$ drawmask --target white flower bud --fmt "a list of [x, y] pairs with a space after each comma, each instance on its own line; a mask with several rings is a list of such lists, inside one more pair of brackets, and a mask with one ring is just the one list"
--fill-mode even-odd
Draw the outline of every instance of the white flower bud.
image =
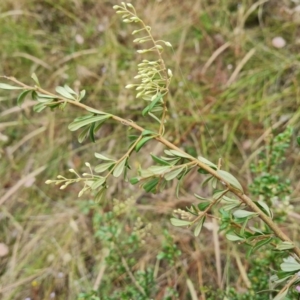
[[168, 42], [164, 42], [166, 46], [171, 47], [172, 47], [172, 44]]

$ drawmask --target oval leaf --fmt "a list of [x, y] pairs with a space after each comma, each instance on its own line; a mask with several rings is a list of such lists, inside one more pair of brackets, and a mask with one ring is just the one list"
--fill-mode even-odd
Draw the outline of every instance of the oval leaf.
[[94, 182], [93, 183], [91, 186], [92, 191], [93, 190], [97, 189], [105, 183], [106, 179], [107, 178], [102, 177], [104, 178], [101, 178], [98, 180]]
[[0, 89], [11, 90], [15, 90], [22, 89], [24, 88], [13, 86], [8, 84], [2, 83], [0, 83]]
[[36, 112], [40, 112], [46, 108], [46, 107], [43, 103], [39, 103], [33, 107], [33, 110]]
[[95, 122], [107, 119], [111, 117], [111, 115], [101, 115], [99, 116], [92, 116], [82, 120], [73, 120], [75, 121], [70, 124], [69, 123], [68, 129], [71, 131], [75, 131], [82, 127], [92, 123]]
[[156, 190], [156, 186], [157, 186], [159, 182], [159, 178], [155, 178], [151, 180], [144, 184], [143, 187], [146, 192], [153, 192], [153, 194]]
[[169, 169], [172, 167], [166, 166], [152, 166], [146, 170], [144, 171], [147, 171], [155, 175], [159, 175], [167, 172], [171, 170]]
[[27, 94], [31, 92], [30, 90], [26, 90], [24, 91], [18, 96], [17, 101], [17, 105], [20, 106], [22, 105], [27, 95]]
[[196, 157], [198, 158], [198, 160], [207, 165], [215, 170], [217, 170], [217, 166], [205, 158], [200, 156]]
[[96, 158], [98, 158], [102, 160], [109, 161], [114, 161], [114, 160], [103, 155], [99, 153], [96, 153], [94, 154]]
[[113, 176], [115, 177], [119, 177], [122, 173], [124, 169], [127, 159], [126, 157], [125, 159], [124, 159], [119, 163], [118, 163], [113, 172]]
[[284, 241], [285, 242], [280, 242], [276, 247], [276, 249], [280, 251], [293, 249], [295, 246], [294, 244], [290, 242]]
[[191, 223], [191, 221], [177, 219], [175, 218], [171, 218], [170, 220], [172, 225], [178, 227], [185, 226], [189, 226]]
[[55, 87], [57, 88], [55, 89], [57, 93], [64, 97], [72, 100], [76, 100], [73, 95], [68, 92], [64, 87], [58, 86], [59, 87]]
[[224, 190], [215, 190], [213, 193], [213, 199], [215, 200], [219, 199], [218, 200], [223, 198], [224, 195], [225, 197], [225, 193], [226, 194]]
[[37, 75], [34, 73], [32, 73], [31, 77], [34, 81], [36, 84], [36, 85], [40, 87], [40, 85]]
[[270, 209], [266, 203], [260, 200], [256, 202], [259, 207], [263, 209], [263, 210], [268, 216], [272, 218], [273, 217], [272, 213]]
[[197, 237], [200, 233], [203, 226], [204, 220], [205, 222], [205, 217], [203, 217], [197, 224], [194, 230], [194, 236]]
[[165, 179], [165, 180], [169, 181], [177, 177], [185, 168], [186, 167], [181, 167], [183, 168], [179, 168], [167, 173], [167, 175], [166, 173], [164, 177]]
[[107, 170], [115, 164], [114, 162], [109, 162], [101, 164], [100, 164], [97, 166], [96, 166], [94, 170], [95, 170], [95, 172], [99, 173], [103, 172]]
[[236, 233], [232, 232], [230, 232], [226, 234], [226, 238], [230, 241], [242, 241], [245, 239], [241, 237], [239, 237]]
[[85, 127], [87, 128], [84, 128], [80, 134], [78, 136], [78, 142], [81, 143], [85, 140], [89, 132], [90, 128], [89, 127]]
[[219, 176], [227, 182], [233, 187], [240, 191], [241, 192], [243, 192], [243, 189], [241, 185], [235, 177], [231, 174], [223, 170], [219, 170], [218, 168], [217, 172]]
[[170, 166], [170, 163], [169, 163], [161, 158], [158, 157], [153, 154], [151, 154], [152, 159], [157, 163], [158, 163], [164, 166]]
[[175, 156], [185, 158], [191, 159], [191, 155], [188, 154], [184, 152], [182, 152], [175, 150], [169, 150], [172, 155]]
[[145, 144], [145, 143], [153, 138], [151, 135], [150, 137], [148, 136], [143, 138], [137, 143], [137, 144], [135, 148], [136, 152], [138, 152]]
[[257, 215], [257, 213], [252, 212], [244, 210], [235, 210], [237, 211], [233, 212], [233, 215], [237, 218], [246, 218], [248, 217]]

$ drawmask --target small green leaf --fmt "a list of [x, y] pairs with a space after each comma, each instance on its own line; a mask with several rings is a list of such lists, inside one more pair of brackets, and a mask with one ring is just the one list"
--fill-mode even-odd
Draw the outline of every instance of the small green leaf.
[[91, 116], [85, 119], [79, 121], [75, 119], [70, 125], [69, 123], [68, 129], [71, 131], [75, 131], [82, 127], [95, 122], [107, 119], [111, 117], [112, 116], [108, 114], [106, 115]]
[[64, 97], [68, 99], [75, 100], [76, 100], [73, 95], [68, 92], [64, 87], [58, 86], [59, 87], [55, 87], [57, 88], [55, 89], [57, 93]]
[[150, 137], [148, 136], [143, 138], [137, 143], [137, 144], [135, 148], [135, 149], [137, 153], [146, 143], [147, 142], [152, 139], [154, 138], [151, 136]]
[[296, 246], [291, 242], [283, 241], [285, 242], [280, 242], [276, 247], [275, 249], [281, 251], [293, 249]]
[[210, 202], [203, 202], [198, 204], [198, 208], [200, 211], [204, 211], [210, 204]]
[[150, 130], [144, 130], [141, 135], [143, 136], [156, 135], [156, 133]]
[[91, 184], [91, 189], [94, 190], [98, 189], [99, 187], [103, 185], [106, 181], [106, 178], [103, 177], [98, 180], [94, 181], [92, 185]]
[[86, 110], [95, 114], [100, 115], [107, 115], [107, 113], [103, 112], [93, 108], [89, 107], [87, 107]]
[[193, 215], [198, 216], [198, 212], [199, 210], [192, 204], [190, 208], [189, 207], [185, 207], [187, 208], [185, 209]]
[[33, 108], [34, 111], [36, 112], [40, 112], [46, 108], [47, 107], [43, 104], [45, 103], [40, 103], [36, 104]]
[[8, 84], [2, 83], [0, 83], [0, 89], [11, 90], [15, 90], [22, 89], [24, 88], [13, 86]]
[[161, 158], [158, 157], [153, 154], [150, 154], [154, 162], [158, 163], [165, 166], [170, 166], [170, 163], [169, 163]]
[[218, 182], [217, 178], [213, 177], [211, 181], [211, 185], [213, 189], [216, 189], [217, 187]]
[[282, 271], [287, 272], [292, 272], [299, 271], [300, 269], [300, 265], [292, 256], [288, 256], [290, 257], [283, 259], [284, 262], [280, 265]]
[[232, 231], [230, 233], [229, 231], [226, 235], [226, 238], [230, 241], [242, 241], [245, 239], [239, 236], [235, 233]]
[[215, 170], [217, 170], [217, 166], [205, 158], [200, 156], [197, 157], [199, 161], [212, 168]]
[[33, 100], [37, 100], [38, 98], [38, 93], [37, 92], [33, 90], [31, 93], [31, 97]]
[[91, 141], [95, 143], [95, 137], [94, 133], [95, 123], [97, 122], [95, 122], [91, 124], [89, 128], [89, 136], [91, 140]]
[[199, 168], [197, 171], [198, 173], [206, 175], [207, 174], [208, 174], [210, 173], [202, 168]]
[[205, 215], [197, 224], [194, 230], [194, 235], [195, 237], [199, 236], [200, 233], [203, 226], [205, 219]]
[[81, 91], [80, 92], [79, 99], [77, 100], [81, 101], [85, 96], [86, 94], [86, 92], [87, 91], [83, 90]]
[[161, 93], [158, 93], [155, 99], [151, 101], [149, 109], [150, 112], [154, 107], [162, 98], [163, 97]]
[[141, 136], [137, 135], [128, 135], [128, 138], [130, 142], [134, 142]]
[[297, 138], [297, 142], [300, 147], [300, 136], [298, 137]]
[[214, 176], [210, 176], [206, 178], [201, 184], [201, 186], [205, 186], [206, 185], [215, 178]]
[[124, 159], [116, 165], [116, 166], [113, 172], [113, 176], [115, 177], [119, 177], [122, 173], [124, 169], [127, 159], [126, 157], [125, 159]]
[[116, 161], [103, 155], [99, 153], [96, 153], [94, 154], [96, 158], [98, 158], [102, 160], [109, 161]]
[[256, 213], [244, 210], [237, 210], [233, 212], [234, 217], [239, 218], [246, 218], [251, 216], [255, 216], [258, 214]]
[[154, 119], [160, 124], [161, 124], [161, 120], [152, 113], [149, 112], [149, 116], [150, 116]]
[[144, 184], [143, 187], [146, 192], [152, 192], [152, 193], [156, 192], [156, 186], [157, 186], [159, 182], [159, 178], [155, 178], [151, 180]]
[[17, 105], [20, 106], [22, 105], [25, 99], [29, 92], [30, 94], [31, 90], [26, 90], [24, 91], [18, 96], [17, 101]]
[[185, 176], [189, 171], [189, 170], [187, 167], [184, 172], [180, 175], [179, 180], [176, 186], [176, 190], [175, 193], [176, 191], [176, 195], [177, 199], [179, 197], [179, 193], [181, 182], [184, 180]]
[[139, 178], [135, 177], [130, 179], [130, 183], [134, 185], [138, 183], [140, 181]]
[[96, 134], [100, 128], [101, 128], [105, 121], [106, 120], [101, 120], [103, 121], [96, 122], [93, 130], [93, 133]]
[[64, 89], [69, 93], [75, 95], [77, 95], [77, 93], [71, 88], [67, 85], [64, 85]]
[[236, 201], [231, 203], [226, 205], [225, 205], [222, 207], [224, 211], [230, 211], [239, 206], [240, 204], [240, 202], [238, 201]]
[[249, 230], [250, 229], [256, 233], [256, 234], [260, 235], [264, 235], [264, 232], [257, 228], [252, 226], [249, 226]]
[[39, 98], [52, 99], [54, 98], [52, 97], [54, 96], [45, 94], [37, 92], [35, 93], [37, 93], [37, 97]]
[[178, 227], [184, 226], [188, 226], [191, 225], [191, 221], [176, 219], [178, 218], [171, 218], [170, 220], [172, 225]]
[[115, 162], [109, 162], [101, 164], [100, 164], [96, 166], [94, 170], [96, 171], [94, 172], [101, 173], [107, 170], [111, 167], [115, 165]]
[[102, 187], [95, 196], [94, 201], [96, 203], [98, 203], [102, 201], [106, 194], [106, 187]]
[[174, 157], [175, 155], [169, 150], [164, 150], [164, 152], [166, 155]]
[[50, 103], [55, 99], [51, 98], [45, 97], [40, 97], [38, 96], [36, 100], [41, 103]]
[[272, 218], [273, 216], [272, 212], [266, 203], [260, 200], [255, 203], [268, 215], [268, 216]]
[[213, 193], [213, 199], [215, 200], [224, 198], [222, 197], [225, 196], [225, 194], [226, 194], [224, 190], [215, 190]]
[[184, 152], [182, 152], [175, 150], [169, 150], [173, 155], [174, 156], [185, 158], [191, 159], [191, 155], [188, 154]]
[[270, 238], [268, 238], [260, 241], [255, 244], [255, 246], [250, 250], [252, 250], [251, 253], [253, 253], [263, 246], [268, 244], [272, 241], [272, 237]]
[[89, 128], [88, 126], [84, 128], [78, 136], [78, 142], [81, 143], [85, 140], [89, 132], [90, 128], [90, 126]]
[[231, 174], [223, 170], [219, 170], [218, 168], [217, 172], [219, 176], [227, 182], [233, 187], [237, 189], [238, 191], [243, 192], [243, 189], [241, 185], [235, 177]]
[[145, 116], [149, 111], [149, 105], [145, 107], [142, 112], [142, 116]]
[[39, 88], [40, 86], [40, 85], [37, 75], [34, 73], [32, 73], [31, 77], [34, 81]]
[[172, 171], [171, 171], [164, 175], [165, 180], [169, 181], [172, 180], [178, 176], [186, 167], [183, 167], [176, 169]]
[[195, 197], [200, 200], [205, 201], [210, 200], [207, 198], [205, 198], [199, 195], [195, 194], [194, 195]]
[[[65, 100], [64, 102], [59, 104], [59, 108], [60, 110], [64, 110], [65, 106], [66, 108], [67, 103]], [[51, 105], [50, 105], [51, 108], [55, 107]]]
[[154, 175], [160, 175], [169, 171], [170, 171], [171, 167], [167, 166], [155, 166], [155, 165], [150, 167], [144, 171], [148, 171]]

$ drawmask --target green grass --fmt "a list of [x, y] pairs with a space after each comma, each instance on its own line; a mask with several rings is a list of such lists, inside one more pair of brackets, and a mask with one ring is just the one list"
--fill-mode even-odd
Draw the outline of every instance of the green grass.
[[[118, 217], [116, 236], [124, 248], [123, 255], [131, 272], [143, 288], [146, 281], [155, 287], [148, 294], [154, 299], [191, 299], [191, 289], [186, 282], [190, 279], [199, 299], [223, 299], [224, 292], [233, 289], [230, 299], [269, 299], [263, 294], [254, 298], [242, 274], [247, 273], [254, 290], [267, 288], [254, 283], [261, 270], [269, 271], [268, 262], [273, 266], [272, 256], [255, 254], [253, 262], [241, 255], [242, 266], [237, 267], [234, 246], [221, 235], [213, 237], [213, 230], [206, 228], [196, 240], [188, 231], [170, 227], [169, 218], [174, 208], [183, 208], [193, 202], [193, 192], [204, 194], [195, 173], [184, 183], [180, 199], [175, 199], [175, 186], [170, 186], [164, 193], [150, 196], [126, 182], [111, 181], [106, 202], [101, 205], [90, 204], [92, 197], [76, 198], [81, 187], [74, 185], [61, 192], [58, 187], [45, 185], [45, 181], [59, 174], [67, 175], [70, 168], [85, 172], [85, 162], [96, 163], [93, 153], [99, 151], [115, 157], [122, 155], [128, 143], [123, 125], [108, 122], [100, 131], [95, 144], [88, 142], [78, 144], [75, 134], [68, 132], [67, 125], [78, 115], [75, 109], [52, 112], [33, 113], [28, 101], [21, 110], [11, 112], [12, 107], [17, 109], [16, 94], [0, 92], [0, 138], [0, 241], [9, 247], [9, 254], [0, 259], [0, 298], [4, 300], [47, 299], [55, 293], [55, 299], [75, 299], [80, 295], [89, 299], [93, 287], [98, 284], [100, 299], [139, 299], [139, 292], [119, 254], [103, 267], [103, 254], [111, 245], [98, 237], [106, 224], [102, 219], [112, 208], [112, 199], [123, 201], [131, 197], [135, 200], [132, 210]], [[243, 24], [242, 17], [256, 1], [241, 1], [239, 9], [234, 1], [175, 1], [133, 1], [137, 10], [151, 26], [154, 37], [171, 41], [175, 52], [165, 52], [165, 58], [174, 74], [169, 101], [169, 115], [166, 136], [192, 153], [196, 152], [215, 162], [222, 156], [224, 169], [229, 168], [246, 187], [253, 181], [250, 165], [267, 141], [269, 132], [279, 133], [289, 124], [299, 131], [299, 56], [297, 42], [298, 24], [290, 15], [282, 13], [285, 9], [294, 9], [292, 5], [265, 3], [259, 10], [255, 10]], [[67, 84], [74, 88], [86, 88], [87, 94], [86, 103], [96, 108], [121, 115], [143, 125], [151, 126], [151, 120], [142, 119], [139, 112], [143, 106], [125, 86], [133, 80], [140, 57], [135, 54], [131, 33], [131, 26], [124, 26], [111, 8], [116, 1], [70, 1], [6, 0], [0, 2], [0, 74], [16, 77], [21, 81], [30, 83], [30, 74], [35, 72], [46, 89], [53, 90], [58, 85]], [[286, 229], [293, 236], [299, 236], [298, 220], [299, 204], [299, 170], [296, 144], [292, 141], [287, 161], [281, 168], [282, 176], [290, 178], [293, 191], [291, 196], [296, 215], [288, 217]], [[132, 246], [131, 241], [137, 216], [141, 216], [144, 223], [152, 223], [151, 235], [146, 238], [146, 245]], [[140, 162], [150, 164], [146, 151], [158, 153], [162, 150], [150, 142], [145, 148], [144, 160], [135, 158], [131, 163], [136, 168]], [[214, 59], [203, 75], [203, 67], [215, 51], [227, 41], [231, 44]], [[234, 71], [253, 47], [255, 52], [236, 75], [231, 85], [227, 84]], [[271, 41], [274, 36], [282, 36], [288, 42], [284, 49], [273, 48]], [[45, 170], [37, 175], [33, 183], [28, 174], [45, 165]], [[215, 256], [219, 256], [222, 282], [218, 282]], [[77, 42], [81, 36], [85, 40], [82, 44]], [[22, 178], [28, 179], [18, 186]], [[265, 283], [266, 278], [258, 277]]]

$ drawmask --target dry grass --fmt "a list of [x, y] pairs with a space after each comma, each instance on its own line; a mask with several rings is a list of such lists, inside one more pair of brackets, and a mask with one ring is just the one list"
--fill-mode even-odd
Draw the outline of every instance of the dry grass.
[[[0, 296], [2, 300], [49, 299], [55, 294], [55, 299], [75, 299], [79, 292], [90, 290], [112, 276], [113, 271], [104, 264], [105, 249], [95, 235], [92, 212], [103, 213], [112, 207], [109, 200], [115, 197], [122, 200], [132, 196], [137, 200], [136, 212], [119, 220], [128, 232], [138, 214], [154, 224], [154, 231], [147, 247], [142, 247], [136, 258], [138, 262], [133, 271], [157, 265], [157, 281], [159, 288], [155, 299], [162, 299], [166, 287], [177, 287], [181, 299], [207, 299], [210, 290], [234, 286], [241, 292], [250, 286], [247, 276], [249, 264], [243, 255], [237, 256], [233, 246], [227, 243], [222, 235], [217, 235], [217, 222], [208, 222], [202, 235], [197, 240], [188, 231], [169, 228], [168, 218], [173, 208], [185, 206], [193, 201], [193, 192], [200, 192], [199, 178], [193, 173], [186, 182], [180, 200], [176, 199], [173, 185], [161, 195], [149, 196], [123, 182], [111, 182], [106, 205], [89, 210], [88, 198], [78, 199], [79, 186], [72, 186], [64, 191], [44, 185], [45, 180], [67, 172], [70, 167], [84, 172], [86, 160], [95, 165], [94, 151], [119, 156], [127, 143], [124, 126], [111, 123], [103, 127], [95, 144], [88, 142], [81, 145], [76, 142], [76, 136], [67, 131], [67, 124], [79, 113], [71, 108], [63, 112], [45, 112], [35, 115], [31, 110], [32, 102], [27, 100], [20, 110], [15, 104], [16, 94], [0, 93], [0, 229], [0, 241], [8, 246], [9, 254], [0, 258]], [[239, 176], [245, 187], [252, 181], [250, 166], [272, 129], [279, 132], [288, 124], [299, 130], [299, 83], [299, 26], [300, 14], [294, 9], [295, 5], [287, 1], [243, 1], [237, 6], [235, 1], [147, 1], [132, 1], [156, 36], [170, 41], [175, 49], [174, 53], [166, 53], [165, 57], [175, 76], [169, 101], [170, 109], [167, 136], [173, 142], [214, 161], [222, 156], [225, 168], [229, 168]], [[111, 7], [116, 1], [73, 1], [5, 0], [0, 2], [0, 74], [16, 76], [21, 81], [28, 82], [32, 72], [36, 73], [45, 88], [52, 90], [58, 85], [68, 84], [75, 89], [83, 87], [88, 91], [87, 103], [102, 110], [111, 111], [151, 127], [149, 120], [142, 119], [140, 111], [143, 105], [136, 100], [130, 91], [123, 88], [133, 77], [140, 57], [135, 54], [130, 28], [121, 24]], [[163, 241], [162, 228], [169, 229], [183, 254], [174, 267], [159, 266], [156, 257]], [[284, 173], [292, 179], [294, 204], [297, 209], [300, 197], [299, 172], [299, 158], [292, 147]], [[274, 36], [283, 36], [287, 42], [286, 48], [274, 49], [271, 41]], [[296, 238], [299, 231], [295, 218], [291, 218], [287, 228]], [[161, 147], [151, 144], [144, 151], [160, 153]], [[116, 278], [113, 285], [121, 287], [123, 278]], [[150, 163], [149, 157], [141, 157], [138, 161]], [[82, 206], [90, 213], [84, 214]]]

